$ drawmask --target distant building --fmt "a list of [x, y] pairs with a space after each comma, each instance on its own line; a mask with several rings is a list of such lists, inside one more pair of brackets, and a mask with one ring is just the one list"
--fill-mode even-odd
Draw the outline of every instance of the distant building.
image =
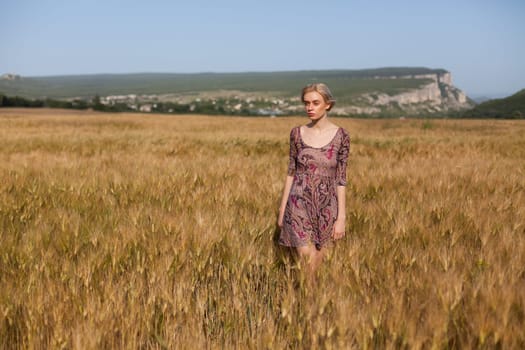
[[139, 109], [142, 112], [151, 112], [152, 108], [152, 105], [150, 104], [144, 104], [146, 105], [141, 105]]
[[5, 80], [11, 80], [9, 81], [20, 80], [21, 78], [21, 76], [19, 75], [8, 73], [7, 74], [3, 74], [0, 79]]

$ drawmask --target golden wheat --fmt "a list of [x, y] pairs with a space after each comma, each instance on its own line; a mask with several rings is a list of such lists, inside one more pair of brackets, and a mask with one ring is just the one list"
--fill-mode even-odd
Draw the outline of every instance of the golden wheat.
[[352, 134], [347, 195], [347, 237], [331, 251], [313, 290], [301, 283], [301, 272], [274, 244], [276, 214], [286, 171], [288, 155], [288, 134], [291, 127], [305, 122], [304, 118], [250, 118], [116, 114], [46, 110], [1, 109], [0, 116], [0, 348], [278, 348], [525, 348], [525, 123], [519, 121], [431, 120], [373, 120], [335, 119]]

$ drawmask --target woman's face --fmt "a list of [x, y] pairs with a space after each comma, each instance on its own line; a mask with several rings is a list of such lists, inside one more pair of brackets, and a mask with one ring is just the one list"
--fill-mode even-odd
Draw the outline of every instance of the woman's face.
[[312, 120], [318, 120], [324, 117], [326, 113], [330, 107], [330, 104], [325, 101], [322, 95], [317, 92], [313, 91], [312, 92], [308, 92], [304, 95], [303, 99], [304, 107], [305, 105], [305, 110], [308, 116]]

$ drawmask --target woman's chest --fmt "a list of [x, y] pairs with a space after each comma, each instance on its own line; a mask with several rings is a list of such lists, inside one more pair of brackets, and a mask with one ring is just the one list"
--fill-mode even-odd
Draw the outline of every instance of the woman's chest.
[[318, 149], [309, 147], [301, 148], [298, 153], [297, 161], [297, 165], [304, 170], [310, 171], [325, 170], [329, 171], [331, 169], [335, 168], [337, 164], [337, 147], [333, 144], [327, 147]]

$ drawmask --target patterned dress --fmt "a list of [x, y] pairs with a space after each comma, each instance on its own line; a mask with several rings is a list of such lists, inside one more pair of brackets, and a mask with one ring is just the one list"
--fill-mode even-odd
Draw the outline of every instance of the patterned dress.
[[346, 170], [350, 144], [350, 136], [345, 129], [339, 128], [331, 141], [323, 147], [312, 147], [304, 143], [301, 136], [300, 126], [292, 129], [290, 133], [290, 156], [288, 170], [288, 175], [293, 176], [293, 181], [283, 217], [283, 224], [279, 240], [280, 245], [292, 247], [297, 247], [314, 244], [318, 250], [332, 239], [333, 226], [338, 214], [337, 191], [337, 186], [346, 186]]

